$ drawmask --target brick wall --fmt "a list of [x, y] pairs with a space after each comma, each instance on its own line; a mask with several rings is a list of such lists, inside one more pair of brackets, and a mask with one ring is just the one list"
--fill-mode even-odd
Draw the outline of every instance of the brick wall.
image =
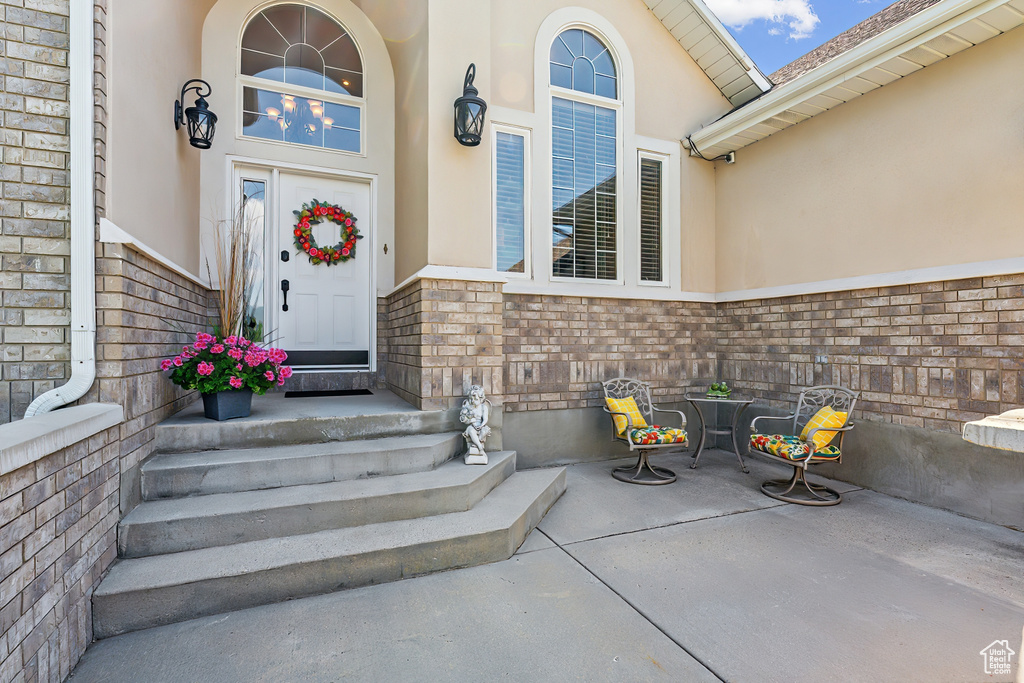
[[385, 343], [386, 361], [383, 365], [388, 388], [420, 409], [445, 409], [459, 406], [473, 384], [481, 384], [494, 405], [500, 405], [503, 392], [502, 363], [502, 297], [500, 284], [490, 283], [424, 279], [415, 282], [388, 297], [386, 313], [382, 314], [378, 334]]
[[[1014, 275], [721, 304], [719, 308], [719, 359], [722, 374], [737, 389], [780, 406], [791, 406], [799, 387], [833, 383], [863, 391], [860, 405], [866, 418], [946, 432], [959, 432], [963, 422], [1012, 409], [1024, 403], [1024, 275]], [[823, 354], [828, 362], [815, 362]]]
[[0, 166], [0, 328], [3, 349], [0, 358], [0, 424], [20, 418], [32, 399], [69, 378], [69, 214], [69, 141], [68, 2], [9, 2], [0, 3], [0, 114], [2, 118], [2, 162]]
[[92, 639], [91, 595], [99, 580], [116, 555], [116, 526], [119, 516], [118, 493], [119, 465], [117, 428], [112, 428], [0, 478], [0, 637], [0, 680], [63, 681]]
[[714, 304], [530, 295], [505, 295], [503, 312], [505, 408], [506, 412], [591, 407], [604, 404], [599, 382], [619, 376], [639, 377], [651, 382], [657, 403], [681, 401], [688, 386], [708, 384], [716, 373], [716, 310]]
[[83, 401], [120, 404], [124, 407], [125, 421], [119, 428], [119, 453], [121, 474], [122, 510], [126, 513], [139, 502], [138, 467], [152, 452], [156, 424], [196, 400], [197, 393], [185, 391], [173, 384], [159, 368], [160, 361], [180, 351], [182, 346], [193, 341], [197, 332], [208, 331], [214, 316], [215, 302], [211, 291], [138, 252], [119, 244], [100, 244], [97, 261], [97, 380]]

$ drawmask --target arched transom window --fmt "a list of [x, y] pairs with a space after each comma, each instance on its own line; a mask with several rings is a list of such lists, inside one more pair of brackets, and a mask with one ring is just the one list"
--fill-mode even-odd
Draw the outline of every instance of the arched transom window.
[[550, 84], [584, 93], [597, 95], [613, 99], [617, 96], [615, 63], [606, 46], [599, 39], [589, 32], [582, 29], [571, 29], [562, 32], [555, 40], [550, 50]]
[[270, 7], [253, 16], [243, 31], [240, 60], [240, 72], [243, 83], [243, 135], [272, 140], [352, 152], [361, 152], [364, 82], [361, 56], [353, 38], [341, 24], [320, 10], [300, 4], [283, 4]]
[[605, 44], [588, 30], [574, 28], [563, 31], [555, 38], [550, 51], [550, 82], [552, 93], [552, 276], [559, 279], [619, 280], [618, 189], [619, 112], [615, 64]]

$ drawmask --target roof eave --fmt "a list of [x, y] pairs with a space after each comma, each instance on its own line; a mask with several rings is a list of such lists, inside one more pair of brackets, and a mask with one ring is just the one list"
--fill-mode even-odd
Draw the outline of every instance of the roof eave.
[[740, 106], [760, 96], [771, 89], [771, 83], [734, 39], [702, 0], [645, 0], [646, 6], [689, 54], [733, 107]]
[[[713, 30], [729, 51], [741, 64], [749, 76], [763, 93], [768, 91], [772, 88], [772, 84], [756, 65], [718, 18], [706, 5], [702, 0], [687, 0]], [[736, 102], [732, 104], [739, 106]]]
[[794, 106], [798, 106], [846, 81], [982, 15], [1010, 2], [1010, 0], [945, 0], [928, 8], [829, 61], [740, 107], [691, 135], [690, 139], [699, 150], [716, 154], [731, 152], [757, 141], [752, 135], [746, 142], [722, 145], [727, 141], [780, 114]]

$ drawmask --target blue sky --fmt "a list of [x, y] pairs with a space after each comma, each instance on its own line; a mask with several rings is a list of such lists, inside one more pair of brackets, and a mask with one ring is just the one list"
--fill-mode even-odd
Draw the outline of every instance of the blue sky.
[[801, 56], [889, 5], [894, 0], [705, 0], [708, 7], [713, 11], [764, 73], [769, 74]]

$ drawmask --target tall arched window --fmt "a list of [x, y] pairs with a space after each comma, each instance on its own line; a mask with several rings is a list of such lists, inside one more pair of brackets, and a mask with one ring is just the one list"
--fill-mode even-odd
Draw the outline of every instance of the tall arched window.
[[555, 278], [619, 280], [618, 230], [619, 102], [615, 62], [603, 41], [586, 29], [573, 28], [561, 32], [552, 43], [550, 51], [550, 83], [552, 98], [552, 169], [553, 231], [552, 274]]
[[242, 131], [245, 136], [357, 153], [362, 151], [363, 94], [364, 90], [362, 60], [353, 38], [341, 24], [320, 10], [300, 4], [280, 4], [263, 10], [250, 19], [242, 35], [239, 73], [243, 84], [243, 120]]

